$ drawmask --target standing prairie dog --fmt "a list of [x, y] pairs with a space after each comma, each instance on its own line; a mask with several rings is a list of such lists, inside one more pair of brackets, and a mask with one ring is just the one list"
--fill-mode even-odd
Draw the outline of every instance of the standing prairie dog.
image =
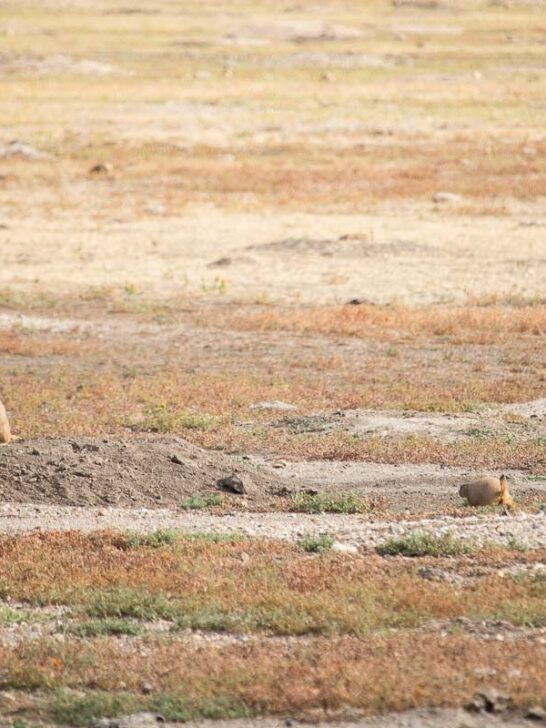
[[11, 432], [10, 427], [5, 408], [1, 400], [0, 401], [0, 444], [8, 444], [11, 440]]
[[459, 491], [460, 496], [467, 499], [469, 504], [473, 506], [483, 506], [497, 504], [503, 505], [515, 511], [515, 504], [507, 489], [507, 479], [505, 475], [501, 475], [500, 478], [490, 477], [483, 477], [476, 480], [461, 485]]

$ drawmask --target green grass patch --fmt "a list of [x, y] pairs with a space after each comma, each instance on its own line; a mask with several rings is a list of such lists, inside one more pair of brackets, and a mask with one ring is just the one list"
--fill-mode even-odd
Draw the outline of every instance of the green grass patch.
[[182, 501], [180, 504], [180, 508], [184, 510], [195, 510], [209, 508], [207, 507], [223, 506], [224, 502], [224, 498], [221, 494], [213, 493], [214, 494], [202, 495], [204, 496], [198, 495], [190, 496]]
[[189, 533], [181, 534], [181, 538], [190, 542], [208, 544], [223, 544], [238, 543], [244, 541], [250, 541], [251, 537], [246, 535], [240, 534], [217, 533], [211, 532], [196, 532], [194, 533]]
[[325, 535], [314, 536], [308, 535], [299, 541], [298, 544], [302, 549], [304, 551], [308, 553], [320, 553], [330, 550], [334, 542], [334, 539]]
[[37, 611], [25, 609], [15, 609], [8, 607], [0, 607], [0, 625], [5, 626], [27, 623], [38, 623], [48, 621], [49, 617], [48, 615]]
[[526, 545], [519, 541], [514, 537], [510, 537], [508, 541], [507, 546], [510, 550], [521, 552], [525, 552], [529, 550], [529, 549]]
[[58, 689], [50, 699], [47, 712], [54, 721], [64, 725], [81, 726], [87, 726], [92, 721], [101, 718], [113, 718], [139, 710], [138, 699], [133, 695], [126, 693], [110, 693], [103, 691], [96, 691], [88, 693], [83, 696], [79, 693], [66, 689]]
[[177, 606], [164, 595], [159, 592], [150, 593], [142, 589], [136, 589], [124, 586], [115, 586], [108, 589], [93, 590], [87, 596], [83, 596], [82, 600], [85, 613], [90, 617], [102, 620], [107, 619], [134, 619], [150, 621], [157, 619], [172, 619], [177, 616], [178, 612]]
[[165, 404], [160, 404], [159, 406], [148, 409], [145, 417], [143, 421], [139, 423], [138, 429], [151, 432], [162, 433], [177, 432], [183, 430], [191, 430], [206, 431], [214, 424], [218, 422], [218, 418], [213, 417], [206, 415], [200, 415], [184, 412], [174, 412], [168, 409]]
[[224, 720], [256, 716], [256, 710], [252, 709], [242, 701], [235, 697], [220, 696], [216, 697], [204, 697], [200, 699], [189, 700], [185, 697], [166, 693], [159, 693], [150, 698], [148, 705], [148, 710], [161, 715], [165, 720], [185, 722], [198, 719]]
[[542, 589], [543, 597], [542, 604], [530, 603], [523, 600], [516, 600], [510, 603], [505, 603], [498, 608], [494, 615], [495, 619], [509, 622], [514, 625], [525, 627], [538, 629], [546, 627], [546, 594], [544, 588]]
[[383, 556], [394, 556], [398, 555], [412, 557], [432, 556], [434, 557], [457, 556], [469, 553], [477, 549], [470, 543], [457, 539], [450, 534], [445, 534], [440, 536], [424, 533], [413, 533], [402, 537], [391, 539], [376, 547], [376, 552]]
[[314, 514], [327, 513], [352, 514], [367, 513], [372, 509], [371, 504], [360, 496], [354, 493], [338, 494], [321, 494], [299, 493], [292, 497], [291, 504], [291, 510], [298, 512]]
[[161, 692], [147, 698], [129, 693], [111, 693], [104, 691], [89, 691], [84, 694], [64, 688], [56, 690], [48, 702], [46, 712], [49, 717], [58, 723], [76, 726], [87, 726], [93, 721], [103, 718], [114, 718], [131, 713], [148, 711], [162, 716], [164, 720], [185, 722], [199, 719], [224, 720], [256, 716], [257, 712], [238, 698], [226, 696], [208, 697], [189, 699], [184, 696], [170, 694]]
[[143, 630], [141, 626], [133, 621], [121, 619], [96, 619], [85, 622], [71, 623], [62, 625], [58, 632], [74, 635], [81, 638], [90, 638], [113, 635], [116, 636], [122, 635], [137, 636], [142, 634]]

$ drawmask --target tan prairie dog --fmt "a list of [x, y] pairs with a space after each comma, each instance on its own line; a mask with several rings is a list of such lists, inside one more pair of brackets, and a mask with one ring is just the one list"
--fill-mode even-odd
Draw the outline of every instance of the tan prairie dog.
[[515, 510], [515, 505], [513, 500], [508, 491], [507, 484], [507, 479], [505, 475], [501, 475], [500, 478], [490, 477], [485, 476], [473, 481], [468, 482], [461, 485], [459, 491], [460, 496], [467, 499], [468, 503], [473, 506], [483, 506], [497, 504], [503, 505], [512, 510]]
[[5, 408], [1, 400], [0, 401], [0, 444], [8, 444], [11, 440], [11, 432], [10, 427]]

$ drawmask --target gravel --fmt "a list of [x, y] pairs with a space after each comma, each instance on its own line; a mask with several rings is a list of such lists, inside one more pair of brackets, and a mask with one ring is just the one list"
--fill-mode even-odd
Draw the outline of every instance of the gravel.
[[191, 533], [206, 532], [233, 534], [296, 541], [307, 535], [328, 534], [337, 542], [363, 547], [375, 547], [390, 538], [397, 538], [411, 533], [422, 532], [439, 536], [448, 533], [458, 538], [472, 541], [479, 545], [489, 542], [505, 546], [515, 541], [523, 547], [534, 549], [546, 547], [546, 514], [518, 514], [512, 517], [492, 514], [455, 518], [446, 516], [412, 521], [387, 521], [366, 519], [358, 515], [232, 512], [220, 515], [203, 512], [181, 512], [171, 509], [136, 509], [51, 506], [7, 503], [0, 506], [0, 533], [15, 534], [38, 530], [49, 531], [79, 530], [85, 532], [106, 529], [146, 532], [162, 529], [172, 529]]

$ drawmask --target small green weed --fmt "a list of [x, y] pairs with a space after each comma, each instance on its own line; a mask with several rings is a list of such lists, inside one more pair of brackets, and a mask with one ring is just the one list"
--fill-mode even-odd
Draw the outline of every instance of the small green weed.
[[212, 533], [214, 532], [198, 532], [194, 533], [189, 533], [181, 534], [181, 538], [189, 541], [208, 544], [231, 543], [238, 543], [238, 542], [250, 540], [251, 537], [240, 534]]
[[222, 506], [224, 503], [224, 499], [221, 494], [213, 493], [214, 494], [202, 495], [204, 496], [198, 495], [190, 496], [182, 501], [180, 504], [180, 508], [187, 510], [194, 510], [217, 506]]
[[123, 635], [136, 636], [142, 633], [142, 627], [136, 623], [132, 621], [120, 619], [98, 619], [74, 624], [64, 624], [59, 630], [60, 632], [74, 635], [83, 638], [90, 638], [108, 635]]
[[83, 696], [79, 693], [66, 689], [57, 690], [50, 701], [48, 711], [52, 719], [61, 724], [77, 726], [87, 726], [92, 721], [104, 717], [109, 718], [135, 712], [138, 703], [135, 697], [126, 693], [111, 694], [106, 692], [100, 691], [89, 693]]
[[508, 548], [512, 550], [520, 552], [524, 552], [529, 550], [527, 546], [518, 540], [514, 537], [510, 537], [507, 544]]
[[225, 720], [252, 716], [256, 713], [237, 698], [221, 697], [205, 697], [199, 700], [190, 701], [185, 697], [163, 693], [159, 693], [151, 698], [149, 708], [152, 712], [160, 714], [165, 720], [185, 722], [198, 719]]
[[366, 500], [354, 493], [340, 494], [335, 495], [324, 494], [298, 493], [292, 497], [291, 510], [301, 512], [313, 514], [328, 513], [353, 514], [369, 512], [372, 508], [371, 504]]
[[390, 539], [384, 543], [376, 547], [377, 553], [384, 556], [388, 555], [390, 556], [399, 555], [411, 557], [431, 556], [436, 557], [461, 555], [474, 551], [475, 547], [471, 544], [455, 538], [450, 534], [445, 534], [440, 536], [424, 533], [413, 533], [397, 539]]
[[313, 536], [308, 535], [299, 541], [299, 545], [306, 553], [321, 553], [331, 549], [334, 542], [333, 538], [325, 535]]
[[180, 413], [173, 412], [163, 403], [155, 407], [148, 409], [144, 421], [140, 422], [138, 426], [139, 430], [163, 433], [174, 432], [187, 429], [206, 431], [213, 424], [217, 421], [217, 418], [205, 415], [198, 415], [184, 412]]
[[84, 601], [85, 612], [88, 616], [100, 619], [119, 618], [128, 618], [152, 621], [159, 618], [172, 619], [177, 615], [177, 607], [160, 593], [151, 594], [141, 589], [134, 589], [123, 586], [115, 586], [107, 589], [93, 590]]
[[0, 607], [0, 625], [9, 625], [25, 623], [33, 623], [48, 621], [48, 615], [36, 611], [24, 609], [13, 609], [9, 607]]

